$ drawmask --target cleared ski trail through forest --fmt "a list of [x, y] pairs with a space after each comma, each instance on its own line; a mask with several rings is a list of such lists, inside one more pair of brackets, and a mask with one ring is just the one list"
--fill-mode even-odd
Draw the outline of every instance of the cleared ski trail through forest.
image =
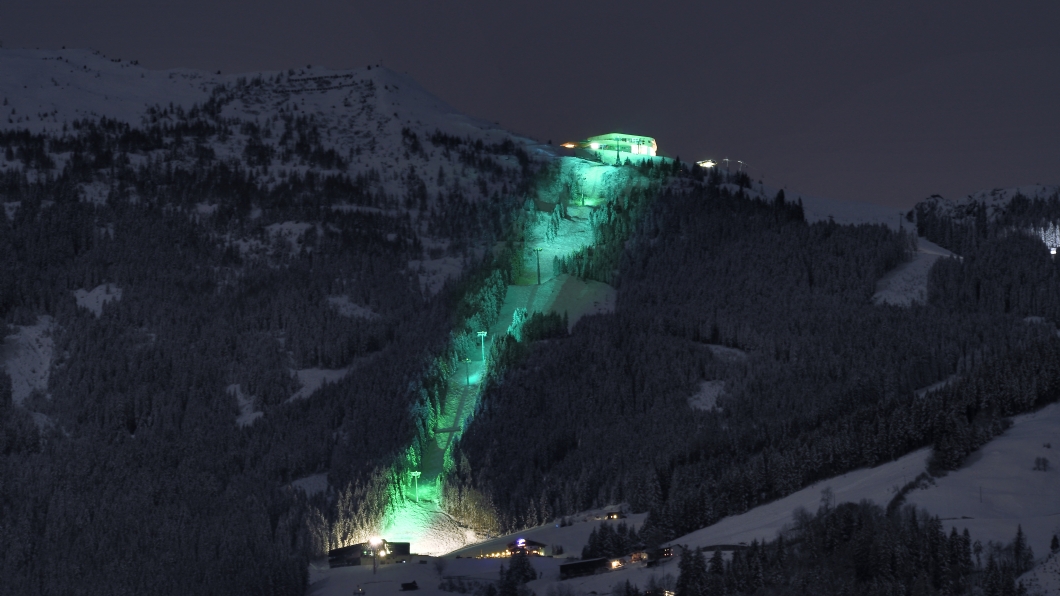
[[[508, 332], [515, 310], [524, 309], [529, 316], [535, 312], [567, 314], [570, 328], [583, 316], [614, 311], [616, 294], [612, 287], [601, 282], [582, 280], [566, 274], [554, 275], [552, 257], [566, 255], [593, 242], [589, 213], [598, 202], [592, 200], [593, 206], [570, 206], [570, 217], [563, 220], [554, 239], [546, 240], [543, 230], [548, 214], [539, 213], [536, 233], [527, 238], [527, 258], [523, 264], [523, 273], [509, 285], [497, 320], [487, 332], [485, 343], [467, 354], [470, 360], [460, 364], [450, 377], [447, 396], [435, 427], [433, 440], [422, 455], [417, 491], [413, 482], [412, 499], [400, 503], [382, 535], [388, 540], [410, 542], [412, 552], [435, 555], [449, 552], [486, 539], [473, 530], [462, 526], [442, 510], [441, 502], [446, 453], [451, 453], [455, 442], [463, 432], [481, 397], [488, 371], [482, 354], [489, 354], [494, 339]], [[537, 256], [533, 251], [541, 248], [540, 262], [541, 282], [537, 283]], [[602, 166], [586, 163], [586, 172]]]

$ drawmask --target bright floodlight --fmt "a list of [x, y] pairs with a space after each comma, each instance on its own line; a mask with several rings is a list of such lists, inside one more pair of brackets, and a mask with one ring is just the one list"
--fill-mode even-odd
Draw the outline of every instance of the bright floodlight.
[[377, 537], [373, 537], [369, 539], [370, 546], [377, 547], [381, 544], [382, 541], [381, 538]]
[[591, 149], [596, 150], [597, 150], [600, 148], [600, 144], [597, 142], [591, 142], [590, 145]]
[[706, 160], [698, 161], [697, 165], [703, 168], [712, 168], [717, 164], [711, 158]]
[[563, 147], [570, 149], [576, 148], [578, 146], [574, 143], [572, 142], [568, 142], [561, 145]]

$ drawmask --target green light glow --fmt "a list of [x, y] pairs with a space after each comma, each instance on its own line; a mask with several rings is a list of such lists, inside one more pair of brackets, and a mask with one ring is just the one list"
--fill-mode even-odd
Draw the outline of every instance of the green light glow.
[[[455, 335], [447, 355], [438, 357], [432, 370], [439, 371], [446, 385], [432, 389], [435, 396], [421, 417], [427, 431], [404, 451], [386, 475], [388, 500], [384, 514], [375, 529], [388, 541], [410, 543], [413, 552], [441, 554], [454, 546], [438, 536], [455, 531], [454, 520], [442, 512], [444, 478], [454, 467], [454, 447], [476, 411], [488, 373], [485, 340], [478, 330], [489, 327], [487, 334], [491, 343], [506, 333], [509, 321], [483, 321], [483, 313], [475, 313], [457, 329], [467, 330]], [[646, 180], [632, 168], [620, 168], [573, 158], [563, 158], [557, 163], [558, 175], [551, 179], [550, 186], [539, 189], [538, 195], [546, 203], [570, 202], [568, 207], [583, 223], [581, 229], [574, 230], [570, 238], [547, 231], [553, 214], [535, 211], [526, 213], [525, 235], [517, 245], [525, 265], [534, 263], [536, 249], [542, 249], [542, 281], [549, 280], [554, 256], [562, 257], [592, 244], [592, 214], [607, 202], [619, 202], [634, 189], [646, 184]], [[653, 159], [657, 147], [653, 138], [614, 133], [590, 138], [591, 142], [599, 144], [602, 155], [609, 146], [618, 147], [622, 160]], [[465, 513], [454, 511], [453, 515], [478, 528], [490, 530], [497, 527], [496, 513], [488, 499], [473, 489], [463, 489], [459, 498]], [[536, 268], [531, 264], [512, 282], [516, 285], [536, 284]], [[418, 502], [412, 472], [418, 472]]]

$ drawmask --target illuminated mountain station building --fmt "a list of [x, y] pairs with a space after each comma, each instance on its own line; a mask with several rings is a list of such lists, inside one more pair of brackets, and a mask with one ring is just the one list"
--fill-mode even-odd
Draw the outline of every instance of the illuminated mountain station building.
[[564, 143], [564, 147], [576, 150], [576, 155], [593, 159], [609, 164], [619, 164], [624, 163], [628, 160], [632, 163], [639, 163], [647, 159], [657, 158], [658, 146], [654, 138], [620, 133], [610, 133], [604, 135], [594, 136], [580, 142]]

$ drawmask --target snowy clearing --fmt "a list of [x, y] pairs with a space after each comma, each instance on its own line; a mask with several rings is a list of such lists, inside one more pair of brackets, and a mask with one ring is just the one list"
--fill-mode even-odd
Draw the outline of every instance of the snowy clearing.
[[714, 357], [721, 361], [730, 363], [744, 361], [747, 357], [747, 353], [742, 350], [718, 344], [707, 344], [706, 346], [712, 353]]
[[926, 304], [928, 277], [931, 268], [940, 257], [954, 257], [954, 253], [931, 242], [921, 236], [918, 240], [918, 250], [912, 261], [900, 265], [880, 278], [877, 283], [876, 292], [873, 297], [873, 303], [877, 305], [889, 304], [900, 306], [910, 306], [915, 303]]
[[85, 308], [92, 312], [97, 318], [101, 316], [104, 304], [113, 301], [120, 301], [122, 296], [122, 289], [111, 283], [106, 283], [98, 286], [90, 290], [78, 289], [73, 292], [77, 305], [82, 308]]
[[12, 202], [4, 202], [3, 205], [5, 214], [9, 221], [13, 221], [15, 217], [16, 212], [21, 205], [21, 201], [16, 201]]
[[296, 374], [298, 379], [302, 386], [299, 390], [290, 397], [287, 401], [293, 401], [298, 399], [307, 398], [319, 389], [325, 382], [329, 383], [333, 383], [342, 379], [349, 373], [350, 367], [339, 369], [322, 369], [314, 368], [310, 369], [292, 370], [292, 373]]
[[443, 257], [438, 259], [426, 260], [409, 260], [409, 270], [418, 275], [421, 290], [435, 296], [442, 288], [447, 280], [459, 278], [463, 270], [463, 259], [456, 257]]
[[322, 472], [291, 481], [291, 487], [302, 490], [306, 495], [310, 497], [320, 493], [326, 492], [328, 488], [328, 473]]
[[242, 428], [250, 425], [259, 418], [263, 416], [263, 412], [256, 410], [254, 405], [255, 401], [254, 397], [245, 395], [239, 384], [232, 384], [227, 387], [227, 392], [236, 398], [240, 412], [236, 419], [236, 424]]
[[720, 380], [713, 380], [711, 381], [701, 381], [700, 388], [694, 395], [689, 398], [689, 404], [693, 409], [697, 409], [705, 411], [711, 411], [716, 409], [717, 399], [725, 393], [725, 382]]
[[380, 315], [368, 307], [357, 304], [351, 301], [348, 295], [341, 295], [337, 296], [330, 296], [326, 298], [329, 305], [335, 308], [340, 315], [350, 318], [359, 318], [371, 320], [380, 318]]
[[34, 326], [13, 326], [17, 332], [4, 338], [0, 353], [0, 360], [12, 381], [12, 396], [14, 404], [21, 404], [35, 389], [46, 393], [54, 347], [52, 336], [54, 322], [50, 316], [40, 316]]

